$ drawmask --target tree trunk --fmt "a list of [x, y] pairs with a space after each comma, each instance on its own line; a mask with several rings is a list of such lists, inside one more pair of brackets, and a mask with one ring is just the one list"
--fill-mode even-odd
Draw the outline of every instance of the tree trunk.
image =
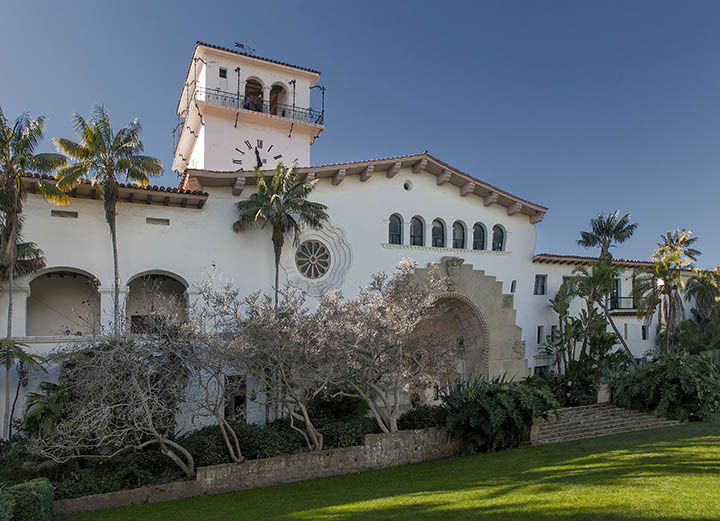
[[593, 308], [592, 302], [586, 302], [587, 320], [585, 327], [583, 343], [581, 347], [580, 357], [581, 361], [586, 355], [588, 345], [589, 341], [590, 328], [591, 324], [590, 319]]
[[615, 324], [605, 304], [601, 301], [598, 303], [602, 310], [604, 314], [607, 321], [610, 325], [617, 337], [620, 341], [625, 351], [632, 361], [635, 366], [637, 366], [637, 362], [634, 357], [623, 337], [620, 333]]
[[107, 178], [103, 187], [104, 202], [106, 218], [110, 231], [112, 246], [114, 274], [113, 301], [113, 333], [115, 337], [119, 334], [120, 316], [119, 289], [119, 270], [116, 223], [116, 206], [118, 191], [117, 182], [113, 179]]
[[8, 424], [8, 439], [12, 437], [12, 422], [14, 415], [15, 410], [18, 399], [21, 386], [22, 378], [20, 374], [18, 374], [18, 383], [17, 383], [15, 395], [10, 412]]
[[274, 253], [275, 273], [274, 296], [274, 305], [275, 313], [277, 316], [278, 306], [279, 282], [279, 269], [280, 261], [283, 245], [283, 238], [282, 234], [274, 232], [272, 238]]
[[[8, 301], [7, 326], [6, 335], [8, 339], [12, 339], [14, 288], [15, 266], [17, 250], [16, 246], [17, 216], [13, 211], [6, 215], [10, 230], [6, 252], [6, 261], [8, 265]], [[10, 429], [10, 380], [12, 363], [8, 355], [5, 370], [5, 393], [4, 416], [2, 435], [9, 437]], [[11, 349], [8, 344], [5, 349]]]

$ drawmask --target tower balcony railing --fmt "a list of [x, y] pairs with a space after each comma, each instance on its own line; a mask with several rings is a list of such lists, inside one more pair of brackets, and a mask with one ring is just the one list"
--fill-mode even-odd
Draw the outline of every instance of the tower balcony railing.
[[227, 92], [217, 89], [211, 89], [199, 87], [194, 90], [193, 96], [198, 100], [234, 109], [246, 110], [273, 115], [313, 124], [324, 125], [324, 111], [317, 111], [310, 108], [303, 108], [295, 106], [272, 102], [267, 100], [261, 100], [254, 96], [247, 96], [236, 93]]

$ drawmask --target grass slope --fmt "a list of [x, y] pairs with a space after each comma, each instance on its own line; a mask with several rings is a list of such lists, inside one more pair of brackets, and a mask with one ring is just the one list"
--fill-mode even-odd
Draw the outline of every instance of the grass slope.
[[427, 463], [208, 497], [122, 508], [72, 517], [73, 521], [158, 520], [166, 521], [313, 520], [333, 521], [400, 520], [463, 520], [478, 519], [538, 521], [593, 520], [627, 521], [720, 519], [720, 423], [704, 423], [660, 429]]

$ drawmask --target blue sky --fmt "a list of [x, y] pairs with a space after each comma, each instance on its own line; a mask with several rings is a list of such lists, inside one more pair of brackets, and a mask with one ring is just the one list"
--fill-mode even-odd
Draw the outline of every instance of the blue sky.
[[[661, 232], [679, 227], [691, 229], [699, 238], [700, 266], [720, 265], [719, 197], [720, 185], [720, 2], [611, 1], [381, 2], [253, 2], [217, 0], [213, 2], [78, 2], [16, 2], [2, 6], [0, 106], [10, 118], [24, 111], [48, 117], [48, 137], [72, 135], [71, 112], [87, 114], [95, 103], [105, 103], [117, 127], [137, 116], [143, 122], [146, 152], [163, 160], [167, 170], [158, 184], [175, 185], [177, 176], [170, 169], [176, 104], [196, 39], [230, 47], [237, 41], [248, 42], [260, 55], [322, 70], [321, 84], [327, 86], [326, 131], [311, 149], [314, 164], [429, 152], [460, 169], [512, 193], [551, 208], [538, 228], [537, 252], [586, 253], [574, 243], [593, 215], [619, 208], [640, 224], [635, 236], [615, 252], [618, 257], [648, 258]], [[41, 149], [53, 148], [48, 138]]]

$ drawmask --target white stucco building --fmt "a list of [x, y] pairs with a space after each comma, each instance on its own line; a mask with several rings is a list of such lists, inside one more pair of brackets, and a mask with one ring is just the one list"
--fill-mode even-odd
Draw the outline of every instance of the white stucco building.
[[[148, 312], [149, 301], [139, 281], [150, 275], [158, 282], [158, 291], [182, 295], [191, 303], [197, 297], [193, 287], [214, 271], [235, 282], [243, 292], [270, 291], [275, 277], [269, 230], [234, 233], [235, 203], [254, 191], [254, 168], [259, 160], [269, 175], [278, 161], [289, 163], [297, 159], [303, 178], [320, 180], [311, 198], [327, 205], [331, 223], [322, 231], [308, 231], [302, 236], [300, 250], [311, 245], [329, 253], [329, 264], [308, 269], [290, 242], [283, 252], [281, 277], [307, 289], [312, 296], [336, 288], [350, 296], [377, 271], [391, 272], [402, 258], [412, 258], [422, 267], [441, 263], [455, 281], [455, 291], [443, 296], [455, 303], [445, 319], [467, 346], [474, 372], [522, 377], [551, 362], [539, 352], [556, 319], [547, 302], [576, 265], [588, 262], [587, 258], [535, 253], [536, 230], [548, 209], [488, 184], [427, 153], [329, 165], [311, 165], [310, 152], [314, 140], [325, 130], [322, 110], [310, 110], [310, 93], [320, 76], [319, 72], [198, 42], [193, 53], [177, 110], [184, 123], [178, 130], [173, 169], [183, 174], [178, 187], [122, 187], [117, 219], [122, 293], [129, 326]], [[108, 327], [113, 314], [113, 262], [102, 202], [93, 186], [84, 183], [73, 190], [71, 205], [59, 208], [32, 194], [38, 179], [26, 178], [25, 183], [31, 193], [25, 208], [25, 238], [36, 242], [46, 255], [47, 269], [16, 282], [13, 332], [41, 353]], [[632, 270], [638, 261], [618, 261], [627, 268], [614, 303], [618, 326], [638, 358], [654, 345], [655, 326], [638, 320], [630, 295]], [[34, 374], [22, 395], [34, 389], [46, 375]], [[6, 309], [8, 294], [4, 291], [0, 309]]]

